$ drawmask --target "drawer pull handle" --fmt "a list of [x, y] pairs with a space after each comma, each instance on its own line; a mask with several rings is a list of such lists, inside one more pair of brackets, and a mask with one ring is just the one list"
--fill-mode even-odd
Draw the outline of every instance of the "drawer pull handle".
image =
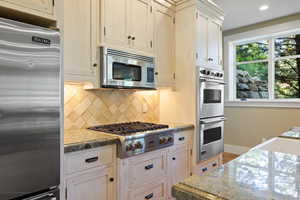
[[97, 157], [92, 157], [94, 158], [89, 158], [84, 161], [87, 163], [92, 163], [97, 161], [100, 159]]
[[181, 137], [180, 136], [179, 141], [184, 141], [185, 139], [185, 137]]
[[217, 166], [217, 163], [213, 163], [212, 166], [215, 167]]
[[204, 168], [203, 167], [202, 172], [205, 172], [209, 169], [205, 168]]
[[151, 164], [144, 167], [146, 168], [144, 169], [148, 170], [152, 169], [154, 166], [155, 165]]
[[172, 160], [176, 160], [176, 157], [173, 157]]
[[152, 193], [150, 194], [146, 196], [145, 195], [145, 199], [149, 199], [153, 198], [154, 194]]

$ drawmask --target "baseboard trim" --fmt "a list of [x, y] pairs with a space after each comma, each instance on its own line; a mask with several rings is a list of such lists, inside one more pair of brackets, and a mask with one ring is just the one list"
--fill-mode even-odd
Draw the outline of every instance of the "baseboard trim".
[[224, 147], [224, 151], [226, 152], [235, 154], [240, 155], [249, 151], [251, 149], [248, 147], [235, 145], [225, 144]]

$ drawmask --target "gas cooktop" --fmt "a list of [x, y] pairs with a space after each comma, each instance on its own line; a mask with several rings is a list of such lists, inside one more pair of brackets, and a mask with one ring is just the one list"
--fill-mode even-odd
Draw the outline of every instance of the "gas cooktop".
[[143, 132], [152, 130], [156, 130], [160, 129], [169, 128], [169, 126], [168, 125], [149, 123], [144, 122], [140, 122], [136, 121], [138, 122], [117, 123], [115, 124], [103, 125], [91, 127], [88, 129], [92, 130], [99, 131], [107, 133], [114, 134], [121, 136], [131, 135], [135, 133]]
[[[105, 125], [96, 126], [88, 128], [88, 129], [96, 131], [103, 132], [111, 134], [118, 135], [119, 139], [120, 139], [120, 143], [118, 143], [118, 158], [125, 158], [156, 150], [170, 146], [174, 144], [174, 139], [173, 130], [169, 129], [169, 125], [140, 122], [129, 122], [127, 123], [121, 123]], [[160, 130], [158, 131], [152, 131], [154, 130]]]

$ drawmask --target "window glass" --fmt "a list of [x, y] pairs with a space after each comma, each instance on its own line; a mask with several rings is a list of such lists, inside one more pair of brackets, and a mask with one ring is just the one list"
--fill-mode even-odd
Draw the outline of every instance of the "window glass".
[[268, 62], [259, 62], [261, 63], [241, 64], [237, 65], [236, 76], [237, 99], [264, 99], [269, 97], [268, 90]]
[[268, 41], [266, 40], [262, 40], [264, 41], [260, 41], [236, 46], [236, 62], [254, 61], [257, 60], [264, 60], [268, 58]]
[[275, 98], [283, 99], [290, 98], [300, 98], [300, 58], [295, 58], [297, 59], [282, 59], [275, 62]]
[[296, 55], [300, 55], [300, 34], [294, 34], [294, 35], [279, 37], [275, 39], [275, 56], [277, 57], [292, 56]]

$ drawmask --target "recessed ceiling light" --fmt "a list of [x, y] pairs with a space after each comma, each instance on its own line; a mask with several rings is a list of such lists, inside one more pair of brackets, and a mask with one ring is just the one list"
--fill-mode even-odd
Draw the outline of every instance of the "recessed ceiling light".
[[261, 5], [259, 8], [260, 11], [264, 11], [269, 9], [269, 6], [267, 5]]

